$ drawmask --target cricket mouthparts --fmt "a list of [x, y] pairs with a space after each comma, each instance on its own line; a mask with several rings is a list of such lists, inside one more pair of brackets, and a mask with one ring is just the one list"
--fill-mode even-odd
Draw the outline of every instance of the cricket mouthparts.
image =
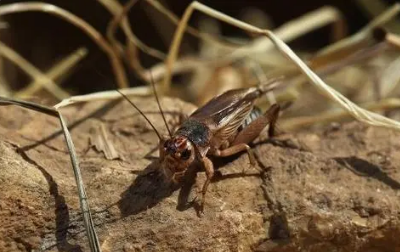
[[166, 153], [170, 154], [174, 154], [177, 150], [177, 147], [175, 143], [172, 139], [167, 140], [164, 144], [164, 146]]

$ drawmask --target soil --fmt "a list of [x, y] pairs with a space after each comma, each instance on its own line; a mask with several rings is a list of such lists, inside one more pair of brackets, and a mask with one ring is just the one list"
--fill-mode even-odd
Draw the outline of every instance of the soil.
[[[284, 134], [269, 140], [263, 135], [253, 144], [258, 163], [256, 167], [250, 167], [247, 155], [243, 154], [233, 157], [213, 160], [218, 170], [208, 192], [204, 214], [199, 217], [196, 205], [191, 203], [196, 194], [196, 184], [205, 180], [205, 172], [189, 173], [181, 187], [171, 187], [159, 172], [156, 149], [158, 140], [148, 124], [127, 103], [120, 101], [92, 102], [69, 107], [62, 111], [69, 123], [80, 161], [85, 186], [103, 251], [330, 251], [400, 251], [400, 174], [398, 165], [400, 160], [400, 133], [386, 129], [370, 127], [356, 122], [333, 125], [320, 130]], [[15, 107], [0, 107], [0, 251], [89, 251], [72, 168], [58, 120], [38, 113]], [[161, 101], [166, 109], [169, 123], [176, 124], [180, 114], [188, 114], [195, 109], [192, 105], [164, 97]], [[165, 135], [166, 131], [153, 99], [135, 98], [136, 103]]]

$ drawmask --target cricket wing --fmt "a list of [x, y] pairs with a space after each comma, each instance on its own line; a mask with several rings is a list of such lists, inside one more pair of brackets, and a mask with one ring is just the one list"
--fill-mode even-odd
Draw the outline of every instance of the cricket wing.
[[248, 116], [250, 113], [253, 107], [253, 101], [247, 101], [242, 103], [238, 104], [237, 108], [228, 115], [222, 120], [221, 119], [220, 123], [215, 131], [214, 136], [215, 138], [220, 140], [221, 141], [228, 140], [232, 135], [236, 134], [237, 130], [239, 127]]
[[239, 105], [243, 102], [243, 100], [246, 96], [250, 96], [258, 91], [254, 88], [247, 89], [249, 88], [244, 88], [242, 89], [237, 89], [228, 91], [214, 98], [208, 102], [203, 106], [199, 108], [190, 115], [191, 118], [194, 118], [200, 121], [206, 122], [210, 122], [210, 118], [215, 125], [219, 125], [222, 120], [226, 117], [233, 112], [238, 109]]
[[228, 91], [214, 98], [202, 107], [195, 111], [190, 117], [203, 122], [209, 126], [214, 136], [221, 140], [225, 140], [235, 133], [237, 129], [250, 112], [253, 107], [254, 101], [259, 95], [257, 88], [252, 89], [239, 89]]

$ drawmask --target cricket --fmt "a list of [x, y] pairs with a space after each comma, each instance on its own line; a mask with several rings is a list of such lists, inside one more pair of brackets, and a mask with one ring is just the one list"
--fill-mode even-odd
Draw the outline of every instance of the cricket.
[[165, 120], [165, 117], [158, 98], [154, 84], [152, 84], [155, 97], [169, 134], [168, 138], [162, 137], [151, 123], [149, 119], [131, 102], [127, 96], [120, 92], [121, 95], [139, 111], [151, 125], [160, 140], [159, 147], [159, 153], [161, 165], [164, 172], [175, 184], [181, 180], [189, 166], [196, 160], [200, 161], [207, 175], [207, 179], [202, 187], [201, 210], [203, 212], [207, 189], [214, 175], [214, 169], [212, 161], [206, 155], [211, 155], [221, 157], [225, 157], [246, 151], [248, 155], [250, 164], [253, 166], [257, 163], [249, 145], [258, 136], [268, 124], [269, 126], [268, 134], [270, 137], [274, 136], [275, 126], [281, 107], [277, 104], [273, 104], [264, 114], [260, 114], [260, 110], [254, 106], [256, 100], [276, 86], [278, 82], [272, 82], [272, 84], [251, 88], [230, 90], [214, 98], [191, 114], [178, 128], [177, 131], [172, 134]]
[[211, 8], [206, 1], [132, 0], [97, 0], [92, 2], [71, 0], [34, 2], [10, 1], [0, 3], [0, 251], [66, 251], [70, 252], [147, 251], [294, 251], [399, 251], [400, 223], [398, 193], [400, 189], [400, 73], [400, 5], [392, 1], [304, 1], [300, 7], [290, 1], [214, 1]]

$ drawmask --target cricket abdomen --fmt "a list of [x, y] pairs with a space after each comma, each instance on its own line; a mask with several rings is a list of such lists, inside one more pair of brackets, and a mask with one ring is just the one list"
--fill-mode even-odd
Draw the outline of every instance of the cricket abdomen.
[[251, 123], [262, 115], [262, 111], [258, 107], [254, 106], [252, 110], [248, 116], [245, 119], [241, 125], [238, 130], [240, 131], [244, 129], [246, 127]]

